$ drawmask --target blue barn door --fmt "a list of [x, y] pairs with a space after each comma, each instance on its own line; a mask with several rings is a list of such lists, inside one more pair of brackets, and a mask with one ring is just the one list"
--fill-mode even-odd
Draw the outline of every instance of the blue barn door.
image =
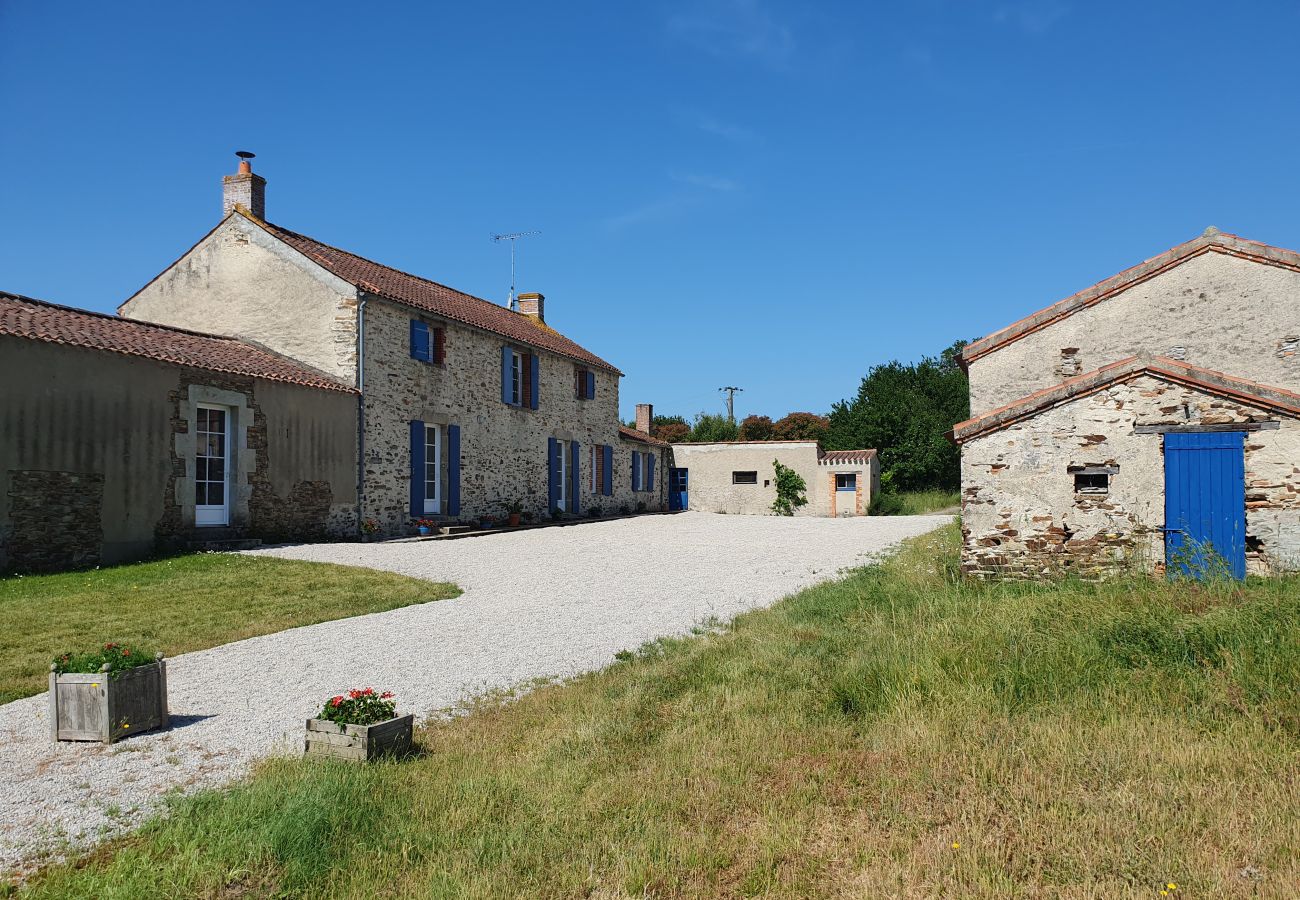
[[688, 470], [684, 468], [669, 468], [669, 503], [670, 511], [688, 510]]
[[1165, 433], [1165, 502], [1166, 560], [1169, 573], [1202, 577], [1219, 567], [1210, 550], [1222, 558], [1232, 576], [1239, 579], [1245, 576], [1245, 537], [1244, 432]]

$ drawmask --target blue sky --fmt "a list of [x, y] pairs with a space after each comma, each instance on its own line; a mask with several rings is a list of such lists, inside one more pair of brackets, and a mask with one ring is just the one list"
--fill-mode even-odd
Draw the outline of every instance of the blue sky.
[[1255, 239], [1300, 249], [1298, 4], [1016, 2], [795, 3], [765, 0], [617, 3], [45, 3], [0, 0], [0, 289], [108, 311], [169, 263], [218, 220], [221, 176], [233, 170], [235, 148], [257, 152], [256, 170], [267, 178], [269, 220], [492, 300], [506, 298], [510, 251], [489, 241], [491, 232], [540, 229], [521, 249], [520, 289], [546, 293], [550, 323], [624, 369], [623, 412], [640, 400], [683, 415], [722, 409], [721, 384], [741, 385], [737, 414], [821, 411], [852, 393], [871, 364], [936, 353], [955, 339], [977, 337], [1214, 226]]

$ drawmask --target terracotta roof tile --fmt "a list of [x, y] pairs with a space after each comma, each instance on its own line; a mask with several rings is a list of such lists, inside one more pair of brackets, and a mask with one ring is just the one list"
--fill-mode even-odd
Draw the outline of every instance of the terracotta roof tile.
[[625, 426], [619, 425], [619, 431], [620, 437], [627, 440], [635, 441], [658, 446], [668, 446], [667, 442], [654, 438], [648, 434]]
[[869, 462], [878, 452], [874, 449], [857, 449], [859, 450], [825, 451], [818, 461], [818, 465], [838, 465]]
[[621, 375], [617, 368], [547, 326], [537, 323], [530, 317], [446, 286], [378, 263], [279, 226], [264, 222], [239, 210], [246, 217], [327, 270], [360, 289], [392, 301], [431, 312], [449, 319], [480, 328], [518, 342], [554, 352], [563, 356]]
[[58, 305], [6, 292], [0, 292], [0, 335], [11, 336], [153, 359], [177, 365], [285, 382], [316, 388], [353, 393], [354, 389], [323, 374], [256, 346], [238, 340], [147, 323]]

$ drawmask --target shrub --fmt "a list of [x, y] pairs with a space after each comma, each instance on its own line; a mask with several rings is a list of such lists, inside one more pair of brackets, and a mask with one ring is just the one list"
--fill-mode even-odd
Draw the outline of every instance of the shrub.
[[901, 495], [895, 491], [881, 491], [872, 501], [869, 510], [869, 515], [876, 516], [897, 516], [906, 514], [906, 504]]
[[345, 725], [373, 725], [396, 717], [396, 707], [393, 694], [387, 691], [378, 694], [370, 687], [363, 689], [351, 689], [346, 696], [338, 695], [325, 702], [317, 718]]
[[564, 513], [559, 507], [554, 507], [556, 508], [552, 508], [550, 513], [552, 521], [559, 521], [563, 517]]
[[71, 652], [58, 655], [53, 660], [56, 673], [88, 673], [101, 672], [106, 664], [110, 677], [132, 668], [153, 663], [157, 655], [152, 651], [131, 648], [121, 644], [109, 642], [100, 649], [92, 651]]
[[646, 511], [647, 505], [645, 501], [638, 501], [636, 505], [636, 512], [641, 513]]
[[771, 508], [775, 514], [785, 516], [793, 516], [794, 510], [807, 504], [806, 489], [806, 482], [799, 474], [792, 469], [781, 464], [778, 460], [774, 460], [776, 496]]
[[626, 516], [632, 514], [632, 508], [629, 504], [623, 503], [625, 504], [620, 505], [619, 510], [620, 514]]
[[601, 507], [593, 505], [588, 508], [587, 513], [590, 518], [599, 518], [602, 514]]

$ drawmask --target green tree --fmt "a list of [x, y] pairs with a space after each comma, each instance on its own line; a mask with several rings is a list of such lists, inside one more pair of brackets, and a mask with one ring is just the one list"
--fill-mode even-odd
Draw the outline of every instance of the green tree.
[[723, 414], [710, 414], [702, 412], [696, 415], [689, 439], [692, 442], [706, 442], [733, 441], [737, 440], [739, 430], [736, 424]]
[[775, 514], [783, 516], [793, 516], [794, 510], [807, 504], [805, 480], [794, 470], [781, 464], [778, 459], [774, 461], [776, 496], [771, 508]]
[[772, 439], [773, 427], [773, 422], [768, 416], [758, 415], [750, 415], [741, 421], [739, 428], [739, 439], [743, 441], [759, 441]]
[[677, 422], [671, 422], [660, 425], [653, 425], [651, 434], [654, 438], [670, 443], [677, 443], [684, 442], [689, 440], [691, 430], [688, 424]]
[[825, 417], [807, 412], [792, 412], [773, 424], [772, 438], [779, 440], [813, 440], [820, 441], [824, 439], [829, 429], [829, 420]]
[[965, 341], [956, 342], [936, 357], [925, 357], [918, 363], [904, 364], [896, 360], [871, 368], [863, 379], [856, 397], [835, 404], [829, 418], [829, 430], [823, 445], [828, 449], [876, 448], [880, 454], [882, 472], [898, 490], [942, 489], [955, 491], [960, 485], [960, 450], [946, 437], [955, 424], [969, 417], [969, 389], [967, 376], [958, 363]]

